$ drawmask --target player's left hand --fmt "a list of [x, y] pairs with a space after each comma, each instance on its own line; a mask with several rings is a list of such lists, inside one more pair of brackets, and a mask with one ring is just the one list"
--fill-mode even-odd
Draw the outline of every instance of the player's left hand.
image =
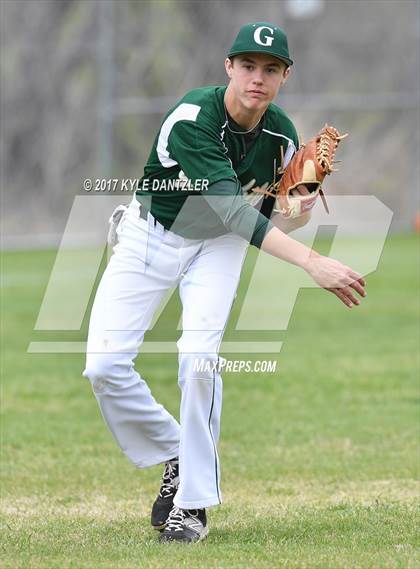
[[309, 195], [311, 193], [310, 192], [305, 185], [300, 185], [292, 190], [291, 189], [290, 195], [294, 197], [305, 196]]

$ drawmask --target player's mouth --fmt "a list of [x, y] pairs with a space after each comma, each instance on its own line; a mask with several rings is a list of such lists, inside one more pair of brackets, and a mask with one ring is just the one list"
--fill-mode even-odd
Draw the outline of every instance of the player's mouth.
[[264, 98], [266, 95], [263, 91], [259, 90], [249, 90], [248, 93], [251, 97], [262, 98]]

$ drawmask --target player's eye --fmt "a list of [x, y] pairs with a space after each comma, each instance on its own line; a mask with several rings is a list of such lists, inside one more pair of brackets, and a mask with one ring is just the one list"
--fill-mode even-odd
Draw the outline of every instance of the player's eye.
[[248, 71], [252, 71], [253, 70], [253, 66], [249, 64], [245, 64], [244, 66]]

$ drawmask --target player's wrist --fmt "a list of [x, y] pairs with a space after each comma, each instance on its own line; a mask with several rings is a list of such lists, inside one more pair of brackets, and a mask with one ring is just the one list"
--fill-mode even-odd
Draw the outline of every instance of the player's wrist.
[[303, 261], [301, 265], [300, 265], [302, 269], [304, 269], [308, 274], [312, 275], [312, 272], [314, 268], [314, 264], [316, 265], [318, 260], [323, 256], [318, 253], [318, 252], [312, 249], [310, 249], [308, 254], [303, 258]]

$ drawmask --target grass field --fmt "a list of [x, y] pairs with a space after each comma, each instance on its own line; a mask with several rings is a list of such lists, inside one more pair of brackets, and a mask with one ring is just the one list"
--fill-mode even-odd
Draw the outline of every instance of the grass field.
[[[106, 430], [88, 382], [81, 377], [84, 359], [81, 354], [27, 354], [30, 340], [54, 339], [54, 334], [32, 331], [55, 256], [53, 252], [13, 252], [4, 254], [2, 287], [3, 352], [2, 363], [2, 568], [133, 568], [184, 567], [193, 568], [386, 569], [419, 567], [420, 561], [416, 548], [418, 493], [418, 316], [417, 243], [413, 235], [389, 238], [378, 271], [368, 278], [369, 296], [363, 306], [350, 312], [322, 290], [301, 291], [287, 333], [282, 333], [283, 349], [278, 358], [276, 374], [225, 374], [221, 445], [223, 506], [209, 510], [210, 535], [206, 542], [194, 546], [159, 545], [149, 525], [149, 511], [159, 485], [161, 467], [138, 471], [122, 455]], [[158, 399], [177, 415], [176, 355], [144, 355], [139, 368]], [[175, 323], [179, 308], [174, 300], [158, 325], [166, 330], [172, 319]], [[80, 333], [57, 332], [59, 339], [84, 340], [86, 323]]]

